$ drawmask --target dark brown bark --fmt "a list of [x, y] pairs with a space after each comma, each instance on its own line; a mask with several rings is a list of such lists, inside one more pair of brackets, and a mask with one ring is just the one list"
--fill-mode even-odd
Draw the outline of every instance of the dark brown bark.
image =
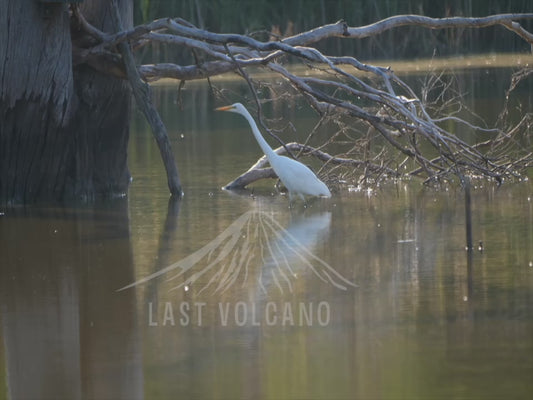
[[[71, 194], [76, 198], [86, 198], [123, 195], [127, 190], [130, 178], [127, 162], [127, 147], [129, 135], [131, 108], [131, 94], [127, 82], [95, 71], [91, 68], [83, 65], [74, 68], [74, 82], [79, 101], [78, 113], [80, 121], [74, 125], [74, 133], [78, 137], [76, 149], [77, 153], [73, 158], [76, 181], [71, 186], [75, 191]], [[80, 9], [90, 23], [104, 32], [114, 33], [114, 25], [111, 15], [111, 3], [107, 0], [92, 0], [83, 2]], [[118, 3], [124, 24], [131, 28], [133, 21], [133, 2], [129, 0], [119, 0]]]
[[[126, 162], [130, 112], [130, 93], [126, 82], [98, 73], [85, 65], [72, 69], [72, 50], [69, 13], [67, 4], [41, 4], [33, 0], [0, 1], [0, 104], [0, 203], [26, 203], [38, 201], [75, 199], [120, 195], [126, 192], [130, 180]], [[92, 0], [83, 3], [83, 13], [92, 24], [105, 31], [113, 32], [108, 0]], [[125, 25], [132, 26], [132, 0], [121, 0], [119, 4]]]

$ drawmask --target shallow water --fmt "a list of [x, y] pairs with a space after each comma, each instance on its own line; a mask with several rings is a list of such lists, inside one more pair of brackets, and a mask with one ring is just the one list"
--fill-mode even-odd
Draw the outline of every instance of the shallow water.
[[176, 111], [172, 89], [160, 89], [160, 106], [171, 136], [186, 193], [182, 202], [169, 201], [164, 174], [156, 148], [143, 121], [135, 120], [129, 160], [134, 179], [128, 197], [92, 206], [15, 208], [3, 210], [0, 219], [0, 307], [0, 398], [190, 398], [194, 399], [387, 398], [526, 398], [533, 390], [533, 192], [529, 183], [476, 187], [472, 192], [474, 239], [483, 243], [483, 251], [465, 252], [464, 192], [454, 187], [437, 191], [413, 182], [388, 183], [377, 189], [336, 192], [331, 200], [316, 200], [305, 209], [301, 203], [289, 210], [286, 197], [276, 194], [271, 181], [256, 186], [253, 192], [233, 193], [219, 189], [257, 160], [260, 150], [238, 116], [211, 112], [214, 106], [205, 91], [190, 89], [184, 111]]

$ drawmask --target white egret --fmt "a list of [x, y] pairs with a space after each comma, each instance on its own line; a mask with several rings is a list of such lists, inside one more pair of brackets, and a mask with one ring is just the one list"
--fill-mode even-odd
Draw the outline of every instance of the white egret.
[[292, 203], [293, 195], [297, 194], [305, 201], [305, 195], [327, 197], [331, 197], [331, 194], [327, 186], [317, 177], [313, 171], [303, 164], [291, 158], [279, 155], [270, 147], [261, 134], [254, 119], [247, 110], [241, 103], [236, 103], [229, 106], [220, 107], [215, 110], [220, 111], [225, 111], [234, 112], [240, 114], [246, 118], [258, 143], [268, 160], [274, 171], [287, 189], [289, 194], [289, 199]]

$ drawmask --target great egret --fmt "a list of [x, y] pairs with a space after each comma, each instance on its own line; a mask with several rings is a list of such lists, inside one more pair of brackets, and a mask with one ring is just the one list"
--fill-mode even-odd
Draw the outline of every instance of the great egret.
[[262, 136], [253, 118], [244, 106], [240, 103], [236, 103], [232, 105], [216, 108], [217, 111], [227, 111], [240, 114], [246, 118], [259, 145], [266, 156], [272, 168], [287, 189], [289, 194], [289, 200], [292, 204], [293, 195], [297, 194], [305, 202], [305, 195], [314, 196], [331, 197], [331, 194], [327, 186], [317, 177], [313, 171], [303, 164], [291, 158], [279, 155], [275, 153]]

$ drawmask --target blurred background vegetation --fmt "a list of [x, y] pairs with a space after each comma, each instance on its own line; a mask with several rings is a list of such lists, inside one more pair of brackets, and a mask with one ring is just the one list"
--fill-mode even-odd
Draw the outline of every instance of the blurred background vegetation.
[[[433, 17], [465, 16], [476, 17], [500, 13], [514, 13], [533, 12], [532, 0], [135, 0], [135, 23], [138, 24], [162, 17], [180, 17], [202, 28], [219, 33], [254, 34], [257, 39], [267, 40], [272, 33], [288, 36], [343, 19], [351, 26], [363, 26], [397, 14], [418, 14]], [[418, 58], [492, 52], [529, 52], [532, 48], [514, 34], [502, 27], [462, 30], [432, 30], [416, 27], [401, 27], [372, 38], [353, 40], [333, 39], [320, 43], [319, 49], [330, 55], [352, 55], [360, 59], [383, 59]], [[161, 48], [152, 52], [150, 61], [191, 62], [189, 51], [181, 53], [174, 48], [171, 52]], [[533, 21], [522, 21], [524, 27], [530, 31], [533, 27]]]

